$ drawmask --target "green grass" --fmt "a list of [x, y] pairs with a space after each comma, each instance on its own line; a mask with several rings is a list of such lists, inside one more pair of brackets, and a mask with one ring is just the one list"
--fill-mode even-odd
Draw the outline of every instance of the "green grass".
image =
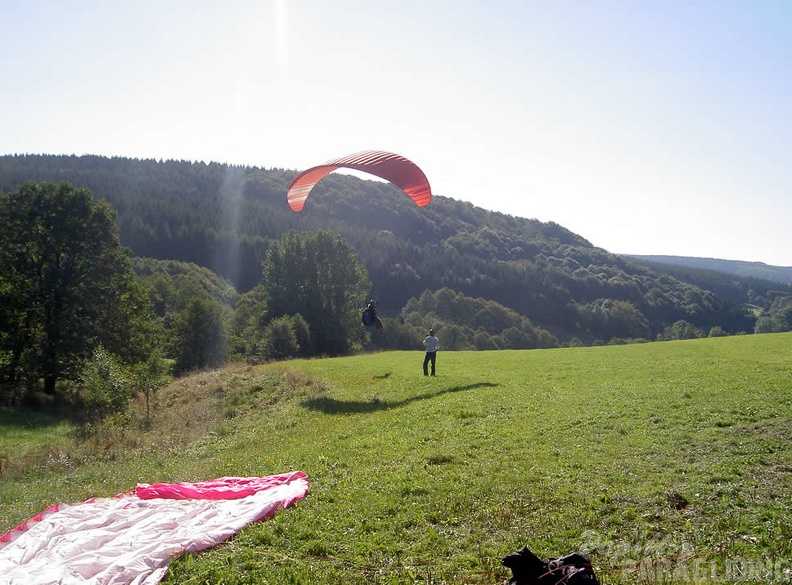
[[31, 467], [39, 469], [56, 466], [61, 453], [56, 447], [72, 434], [75, 426], [51, 416], [38, 412], [0, 407], [0, 479], [9, 474], [18, 474]]
[[[157, 416], [150, 430], [115, 432], [110, 448], [98, 441], [90, 451], [75, 443], [73, 465], [9, 475], [0, 486], [0, 514], [7, 529], [54, 501], [73, 501], [126, 491], [138, 481], [191, 481], [226, 475], [265, 475], [299, 468], [307, 473], [312, 487], [305, 501], [204, 554], [181, 557], [174, 562], [165, 583], [308, 583], [315, 584], [500, 583], [509, 576], [499, 558], [527, 544], [543, 558], [582, 549], [590, 553], [602, 583], [790, 582], [792, 563], [792, 375], [792, 333], [607, 347], [498, 352], [440, 352], [437, 377], [422, 376], [420, 350], [225, 369], [181, 380], [157, 394]], [[13, 451], [13, 439], [0, 434], [0, 448]]]

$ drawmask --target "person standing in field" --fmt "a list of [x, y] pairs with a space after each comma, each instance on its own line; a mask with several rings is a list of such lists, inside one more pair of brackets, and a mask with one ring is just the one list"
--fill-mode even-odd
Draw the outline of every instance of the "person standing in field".
[[428, 333], [423, 340], [423, 344], [426, 350], [426, 352], [423, 363], [423, 371], [425, 376], [429, 375], [428, 365], [431, 361], [431, 375], [435, 377], [436, 359], [436, 354], [439, 347], [439, 339], [434, 334], [433, 329], [430, 329]]

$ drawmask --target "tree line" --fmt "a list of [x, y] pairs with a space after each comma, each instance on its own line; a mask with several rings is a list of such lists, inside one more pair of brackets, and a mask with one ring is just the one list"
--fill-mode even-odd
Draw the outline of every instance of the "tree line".
[[[361, 308], [372, 287], [368, 272], [346, 240], [330, 231], [303, 232], [289, 231], [269, 246], [261, 264], [259, 285], [240, 295], [230, 282], [204, 267], [182, 261], [132, 257], [130, 250], [120, 244], [114, 213], [106, 201], [98, 201], [88, 190], [65, 183], [27, 183], [0, 199], [0, 389], [4, 402], [17, 405], [29, 402], [40, 393], [81, 413], [89, 422], [125, 413], [134, 392], [150, 397], [168, 376], [222, 365], [232, 359], [253, 363], [295, 357], [345, 355], [370, 349], [418, 348], [428, 321], [446, 330], [448, 349], [509, 347], [518, 348], [553, 346], [557, 340], [515, 312], [485, 299], [471, 299], [448, 290], [424, 294], [406, 307], [401, 318], [387, 318], [384, 332], [368, 330], [361, 322]], [[454, 319], [470, 320], [464, 327], [455, 326]]]
[[[474, 285], [447, 271], [437, 282], [457, 285], [426, 288], [406, 301], [396, 314], [386, 316], [384, 332], [370, 330], [360, 323], [361, 308], [377, 289], [355, 245], [334, 230], [290, 230], [268, 243], [258, 268], [258, 284], [241, 294], [231, 281], [198, 264], [179, 260], [135, 257], [121, 242], [113, 208], [88, 190], [65, 183], [27, 183], [0, 198], [0, 385], [4, 401], [19, 405], [39, 392], [78, 407], [88, 419], [122, 413], [135, 391], [148, 397], [166, 377], [239, 359], [253, 363], [300, 356], [343, 355], [373, 349], [415, 349], [428, 326], [441, 332], [447, 349], [519, 349], [576, 345], [591, 341], [574, 335], [564, 341], [546, 323], [591, 335], [598, 343], [724, 335], [732, 333], [720, 323], [737, 323], [756, 332], [786, 331], [792, 323], [792, 297], [777, 288], [764, 294], [773, 301], [758, 315], [722, 300], [714, 293], [618, 260], [596, 248], [535, 238], [507, 238], [492, 227], [480, 228], [475, 237], [450, 236], [442, 244], [474, 264], [487, 261], [496, 268], [531, 245], [537, 249], [517, 274], [530, 274], [529, 282], [516, 289], [532, 301], [512, 299], [511, 306], [492, 297], [511, 298], [506, 277], [514, 272], [489, 271], [480, 263], [476, 274], [492, 278]], [[408, 280], [435, 282], [416, 268], [426, 258], [413, 257], [405, 244], [388, 269]], [[542, 320], [535, 321], [513, 306], [543, 307]], [[378, 242], [400, 249], [389, 229]], [[471, 296], [459, 289], [480, 290], [492, 286], [490, 296]], [[657, 312], [664, 314], [660, 332], [648, 316]], [[576, 240], [557, 227], [557, 238]], [[547, 319], [555, 310], [557, 320]]]
[[123, 411], [134, 392], [152, 392], [166, 375], [221, 365], [231, 357], [260, 360], [308, 355], [341, 355], [362, 349], [365, 341], [358, 323], [358, 300], [371, 287], [365, 270], [345, 240], [328, 232], [304, 233], [290, 232], [269, 247], [262, 268], [262, 283], [242, 299], [230, 284], [207, 269], [181, 262], [133, 259], [129, 250], [120, 244], [113, 211], [105, 201], [97, 201], [88, 190], [65, 183], [28, 183], [0, 198], [0, 382], [5, 402], [21, 404], [40, 393], [79, 409], [89, 419]]
[[20, 155], [0, 157], [0, 189], [14, 189], [24, 181], [65, 180], [89, 189], [117, 212], [120, 241], [139, 257], [195, 263], [224, 278], [243, 296], [261, 281], [261, 264], [270, 246], [288, 232], [306, 233], [327, 230], [344, 238], [354, 250], [372, 282], [371, 296], [379, 300], [382, 315], [399, 320], [407, 303], [427, 291], [451, 290], [467, 297], [486, 300], [508, 308], [554, 336], [559, 344], [619, 342], [623, 340], [664, 338], [675, 323], [684, 322], [706, 335], [714, 329], [725, 334], [754, 333], [762, 311], [770, 311], [777, 298], [792, 295], [792, 287], [763, 281], [721, 280], [713, 275], [672, 274], [642, 262], [608, 253], [556, 224], [491, 212], [447, 197], [435, 196], [430, 206], [418, 209], [399, 191], [389, 184], [333, 174], [317, 185], [303, 213], [290, 212], [284, 196], [295, 171], [183, 161], [159, 161], [118, 158]]

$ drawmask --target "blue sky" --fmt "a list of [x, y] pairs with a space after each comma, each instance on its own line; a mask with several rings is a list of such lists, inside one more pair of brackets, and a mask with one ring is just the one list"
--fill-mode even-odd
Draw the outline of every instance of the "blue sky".
[[792, 214], [792, 2], [785, 0], [576, 0], [377, 0], [139, 1], [31, 0], [0, 5], [0, 153], [92, 154], [144, 158], [211, 161], [299, 170], [361, 150], [380, 149], [400, 153], [424, 168], [435, 193], [513, 215], [556, 222], [611, 252], [713, 257], [792, 266], [789, 219]]

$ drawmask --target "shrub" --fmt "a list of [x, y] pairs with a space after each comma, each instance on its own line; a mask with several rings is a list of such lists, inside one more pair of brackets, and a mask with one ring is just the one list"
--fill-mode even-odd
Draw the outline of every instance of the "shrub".
[[83, 404], [88, 421], [95, 422], [113, 415], [125, 416], [128, 412], [129, 404], [131, 397], [131, 387], [128, 375], [117, 356], [113, 355], [100, 345], [95, 348], [91, 357], [84, 366], [80, 377], [81, 383], [79, 398]]
[[266, 359], [284, 359], [297, 356], [305, 352], [310, 339], [307, 322], [299, 315], [283, 316], [273, 319], [265, 328], [262, 345], [262, 357]]

